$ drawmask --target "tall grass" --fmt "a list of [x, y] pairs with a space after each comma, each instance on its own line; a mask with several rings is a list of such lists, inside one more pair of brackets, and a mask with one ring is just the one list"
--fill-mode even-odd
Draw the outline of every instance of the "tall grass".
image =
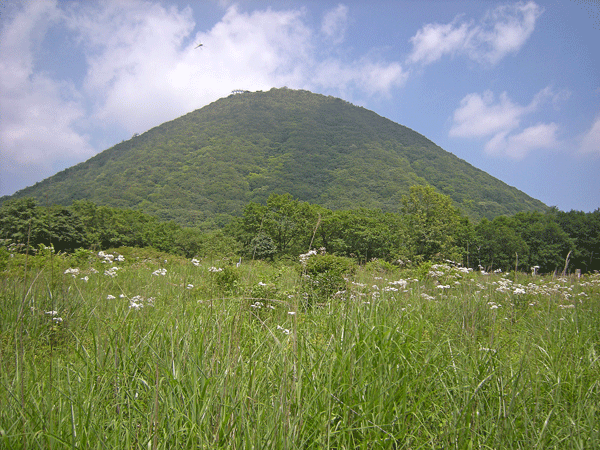
[[[25, 278], [16, 259], [2, 275], [0, 291], [0, 448], [147, 448], [160, 449], [187, 448], [336, 448], [400, 449], [433, 448], [600, 448], [600, 278], [517, 278], [466, 273], [447, 266], [411, 271], [360, 269], [339, 293], [306, 307], [302, 300], [306, 286], [297, 268], [254, 262], [236, 266], [226, 261], [202, 261], [196, 266], [188, 260], [121, 249], [126, 262], [103, 264], [95, 257], [30, 257], [29, 275]], [[121, 267], [113, 278], [104, 272], [114, 265]], [[20, 334], [19, 307], [25, 305]], [[77, 266], [79, 274], [63, 273]]]

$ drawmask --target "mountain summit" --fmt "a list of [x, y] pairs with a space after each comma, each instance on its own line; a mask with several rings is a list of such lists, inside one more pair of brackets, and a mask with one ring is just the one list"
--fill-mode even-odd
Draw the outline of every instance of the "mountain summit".
[[471, 218], [489, 217], [531, 210], [546, 210], [545, 205], [449, 153], [415, 131], [340, 99], [304, 91], [283, 88], [262, 92], [240, 91], [120, 143], [81, 163], [14, 194], [12, 198], [32, 196], [40, 201], [67, 205], [75, 200], [86, 199], [102, 205], [133, 208], [188, 225], [224, 223], [232, 216], [239, 215], [249, 201], [264, 202], [271, 193], [289, 193], [299, 199], [334, 209], [364, 207], [396, 212], [400, 209], [402, 196], [415, 184], [430, 184], [452, 199]]

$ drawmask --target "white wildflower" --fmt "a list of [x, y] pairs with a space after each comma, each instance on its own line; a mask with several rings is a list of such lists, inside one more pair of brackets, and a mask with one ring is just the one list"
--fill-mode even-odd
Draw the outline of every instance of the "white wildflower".
[[108, 296], [107, 294], [107, 300], [111, 300], [116, 298], [114, 296], [109, 294]]
[[497, 350], [485, 347], [481, 347], [480, 350], [481, 351], [495, 353], [497, 352]]
[[307, 265], [308, 259], [312, 256], [318, 255], [317, 254], [317, 250], [315, 250], [313, 249], [304, 254], [299, 255], [300, 262], [304, 267]]
[[213, 266], [208, 268], [208, 271], [214, 273], [222, 272], [223, 269], [222, 268], [218, 268]]
[[132, 309], [138, 310], [144, 307], [145, 306], [153, 306], [153, 304], [155, 299], [152, 297], [147, 298], [147, 299], [141, 296], [137, 295], [130, 299], [130, 303], [129, 308]]
[[194, 266], [198, 266], [200, 265], [200, 261], [198, 259], [194, 258], [191, 261]]
[[167, 272], [168, 271], [164, 268], [160, 268], [162, 269], [158, 269], [152, 273], [152, 276], [165, 276]]
[[117, 272], [119, 269], [119, 267], [114, 266], [104, 272], [104, 275], [112, 277], [116, 277], [117, 273]]
[[290, 334], [290, 330], [289, 329], [285, 329], [285, 328], [279, 325], [277, 325], [277, 329], [282, 331], [284, 334], [288, 335]]

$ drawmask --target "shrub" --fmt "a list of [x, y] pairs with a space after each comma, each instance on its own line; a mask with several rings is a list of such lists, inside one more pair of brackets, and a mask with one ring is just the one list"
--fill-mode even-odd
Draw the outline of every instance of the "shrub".
[[356, 262], [350, 258], [325, 254], [327, 255], [314, 255], [307, 260], [304, 269], [305, 286], [307, 290], [304, 297], [306, 306], [311, 306], [319, 298], [325, 300], [329, 299], [332, 295], [339, 291], [344, 289], [346, 285], [346, 278], [356, 272]]
[[214, 272], [215, 281], [217, 286], [224, 292], [233, 293], [238, 283], [239, 278], [239, 274], [235, 267], [230, 265], [228, 265], [218, 271]]

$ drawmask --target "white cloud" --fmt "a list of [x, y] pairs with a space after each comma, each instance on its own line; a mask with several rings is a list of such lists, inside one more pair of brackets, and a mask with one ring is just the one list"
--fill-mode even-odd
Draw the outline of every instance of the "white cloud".
[[331, 39], [334, 44], [339, 44], [344, 41], [348, 23], [348, 7], [340, 3], [336, 8], [331, 10], [327, 13], [325, 15], [322, 22], [321, 31], [324, 35]]
[[60, 22], [63, 17], [53, 1], [27, 3], [22, 9], [16, 11], [11, 21], [6, 23], [0, 32], [0, 74], [0, 105], [2, 113], [2, 120], [0, 126], [0, 143], [4, 164], [13, 166], [21, 164], [36, 165], [43, 165], [58, 157], [64, 158], [91, 155], [92, 151], [86, 137], [77, 130], [77, 125], [84, 115], [84, 110], [79, 96], [70, 82], [52, 80], [47, 73], [36, 71], [34, 61], [35, 53], [49, 27]]
[[412, 63], [431, 64], [446, 55], [464, 54], [471, 59], [484, 64], [495, 64], [508, 54], [518, 52], [533, 32], [537, 18], [541, 15], [542, 9], [533, 1], [500, 6], [486, 14], [484, 18], [477, 24], [456, 19], [448, 24], [427, 24], [416, 33], [410, 40], [414, 48], [406, 61]]
[[402, 86], [405, 82], [408, 76], [399, 63], [377, 63], [363, 57], [361, 60], [351, 64], [345, 64], [336, 59], [329, 59], [318, 64], [311, 79], [311, 84], [322, 88], [336, 90], [342, 93], [342, 96], [346, 96], [350, 90], [359, 89], [365, 91], [370, 95], [376, 95], [378, 94], [387, 95], [392, 88]]
[[590, 154], [596, 156], [600, 156], [600, 115], [598, 115], [589, 130], [585, 134], [582, 139], [580, 147], [580, 153], [586, 155]]
[[411, 38], [413, 46], [413, 50], [408, 58], [409, 62], [428, 64], [436, 61], [446, 54], [454, 55], [456, 53], [464, 50], [470, 34], [469, 25], [465, 23], [458, 25], [454, 22], [447, 24], [428, 24], [418, 31], [416, 35]]
[[[319, 64], [316, 54], [317, 34], [305, 23], [303, 10], [241, 12], [237, 6], [231, 6], [220, 21], [211, 29], [191, 37], [194, 21], [190, 10], [166, 9], [157, 3], [115, 2], [80, 9], [72, 16], [71, 25], [80, 35], [88, 56], [89, 68], [85, 86], [86, 95], [95, 99], [95, 118], [103, 122], [114, 122], [126, 128], [130, 133], [143, 131], [153, 126], [198, 108], [227, 94], [233, 89], [264, 90], [276, 86], [315, 89], [326, 87], [342, 93], [349, 85], [369, 95], [384, 93], [404, 82], [405, 76], [399, 63], [382, 63], [366, 60], [345, 62], [339, 59]], [[325, 15], [322, 30], [328, 38], [337, 41], [343, 36], [348, 8], [340, 5]], [[202, 42], [202, 48], [195, 50], [196, 42]], [[330, 67], [339, 78], [331, 78]]]
[[519, 126], [521, 116], [523, 115], [527, 108], [521, 106], [514, 103], [510, 100], [505, 92], [501, 94], [497, 103], [492, 92], [488, 90], [481, 95], [476, 93], [469, 94], [462, 99], [460, 103], [460, 107], [454, 112], [453, 121], [454, 123], [449, 134], [454, 137], [468, 137], [485, 136], [505, 130], [509, 130]]
[[476, 138], [481, 137], [490, 138], [485, 147], [486, 154], [500, 156], [507, 156], [514, 159], [521, 159], [534, 149], [547, 149], [556, 148], [559, 144], [556, 135], [559, 127], [553, 123], [548, 124], [540, 123], [521, 130], [521, 123], [527, 116], [536, 112], [547, 102], [555, 102], [565, 96], [564, 92], [556, 94], [548, 87], [535, 94], [533, 100], [527, 105], [523, 106], [511, 101], [506, 92], [502, 93], [497, 101], [491, 91], [486, 91], [482, 95], [475, 93], [469, 94], [462, 99], [459, 108], [453, 113], [453, 124], [449, 132], [450, 137]]
[[[73, 163], [84, 159], [112, 144], [115, 134], [141, 132], [203, 106], [230, 93], [233, 89], [262, 90], [283, 86], [327, 91], [335, 95], [358, 97], [389, 94], [390, 90], [403, 84], [407, 76], [399, 62], [380, 61], [366, 56], [350, 59], [332, 56], [336, 45], [343, 41], [348, 25], [348, 8], [341, 4], [326, 13], [319, 29], [309, 27], [304, 9], [242, 11], [235, 4], [227, 8], [222, 18], [210, 29], [197, 31], [192, 10], [145, 0], [59, 3], [55, 1], [31, 0], [14, 7], [15, 11], [2, 24], [0, 39], [0, 105], [1, 109], [0, 136], [2, 167], [0, 177], [13, 178], [19, 173], [42, 171], [46, 176], [63, 167], [57, 161]], [[54, 34], [70, 36], [64, 42], [77, 44], [63, 52], [74, 54], [83, 64], [82, 80], [66, 81], [40, 69], [34, 62], [43, 62], [42, 46], [48, 42], [51, 27]], [[11, 180], [14, 189], [25, 187], [17, 181]], [[102, 141], [102, 148], [92, 148], [92, 142]]]
[[518, 134], [510, 135], [506, 132], [501, 132], [495, 135], [485, 146], [486, 154], [503, 156], [504, 155], [517, 160], [521, 160], [529, 153], [534, 150], [541, 149], [551, 149], [556, 148], [559, 144], [556, 135], [559, 127], [554, 123], [548, 124], [538, 124], [527, 128]]

